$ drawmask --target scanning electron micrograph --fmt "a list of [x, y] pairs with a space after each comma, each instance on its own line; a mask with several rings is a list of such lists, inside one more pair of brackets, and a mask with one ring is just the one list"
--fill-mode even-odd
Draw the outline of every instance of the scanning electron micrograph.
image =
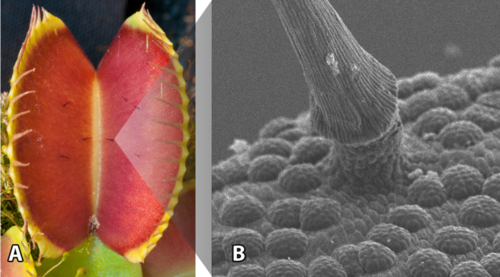
[[[252, 141], [236, 136], [228, 147], [230, 155], [215, 161], [212, 170], [212, 265], [213, 277], [335, 277], [374, 276], [414, 277], [435, 276], [500, 276], [500, 52], [490, 56], [488, 61], [474, 68], [467, 68], [448, 74], [431, 71], [414, 72], [411, 77], [397, 77], [358, 43], [334, 7], [336, 1], [318, 0], [270, 0], [277, 25], [268, 27], [287, 35], [294, 53], [287, 59], [296, 59], [305, 79], [308, 107], [294, 117], [280, 116], [262, 123], [256, 139]], [[445, 59], [466, 55], [457, 44], [447, 44], [442, 47]], [[214, 74], [214, 97], [224, 83]], [[253, 114], [248, 114], [248, 122], [262, 111], [256, 99]], [[276, 47], [276, 56], [285, 51]], [[255, 83], [261, 75], [255, 74]]]

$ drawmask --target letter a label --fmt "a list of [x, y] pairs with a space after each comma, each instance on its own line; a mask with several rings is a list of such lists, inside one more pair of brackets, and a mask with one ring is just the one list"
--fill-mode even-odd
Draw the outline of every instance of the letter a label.
[[241, 262], [245, 260], [246, 258], [245, 251], [245, 247], [242, 245], [233, 245], [233, 254], [232, 261], [235, 262]]
[[15, 258], [18, 262], [22, 262], [24, 261], [22, 255], [20, 248], [18, 244], [13, 244], [10, 250], [9, 256], [7, 261], [9, 262], [13, 262]]

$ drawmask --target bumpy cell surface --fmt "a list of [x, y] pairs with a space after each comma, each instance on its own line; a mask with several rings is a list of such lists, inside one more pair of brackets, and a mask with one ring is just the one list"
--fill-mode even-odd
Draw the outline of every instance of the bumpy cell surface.
[[294, 165], [287, 168], [281, 172], [278, 178], [280, 186], [287, 191], [292, 193], [297, 192], [306, 192], [317, 188], [322, 184], [322, 179], [320, 173], [314, 165], [310, 164], [297, 164], [299, 165]]
[[259, 200], [252, 196], [246, 195], [238, 195], [230, 198], [224, 203], [220, 209], [219, 214], [221, 221], [224, 225], [237, 227], [242, 226], [255, 221], [261, 218], [264, 214], [264, 206]]
[[401, 118], [404, 123], [415, 120], [424, 113], [434, 108], [438, 108], [438, 100], [435, 94], [428, 90], [424, 90], [416, 93], [407, 98], [406, 101], [402, 102], [400, 106], [400, 114]]
[[296, 261], [290, 260], [278, 260], [269, 264], [266, 268], [266, 277], [307, 277], [307, 270], [305, 266], [301, 263]]
[[292, 144], [284, 139], [276, 138], [265, 138], [267, 139], [262, 139], [253, 144], [248, 151], [248, 156], [250, 160], [252, 160], [260, 156], [267, 155], [276, 155], [281, 156], [287, 158], [290, 156], [292, 149]]
[[476, 168], [466, 165], [459, 164], [448, 168], [442, 173], [441, 179], [448, 196], [451, 198], [459, 200], [467, 198], [474, 195], [480, 194], [481, 192], [484, 179], [481, 173]]
[[240, 183], [248, 179], [247, 173], [248, 165], [244, 164], [239, 161], [238, 157], [233, 157], [215, 166], [212, 170], [213, 174], [220, 178], [224, 185], [235, 184]]
[[500, 253], [491, 253], [487, 255], [486, 255], [481, 259], [480, 263], [483, 268], [493, 277], [500, 277]]
[[444, 83], [433, 89], [433, 93], [437, 95], [439, 106], [447, 108], [453, 110], [459, 110], [465, 108], [469, 104], [470, 100], [468, 95], [466, 91], [460, 87], [452, 84]]
[[260, 156], [252, 161], [248, 170], [248, 177], [250, 181], [255, 182], [262, 182], [275, 180], [283, 169], [285, 169], [288, 164], [287, 160], [281, 156], [273, 155], [263, 155], [265, 156]]
[[302, 137], [296, 144], [292, 150], [292, 153], [290, 159], [290, 164], [295, 164], [306, 163], [315, 164], [322, 159], [329, 153], [332, 146], [332, 141], [321, 137]]
[[498, 139], [500, 139], [500, 128], [491, 132], [490, 133], [492, 136]]
[[494, 199], [486, 195], [478, 195], [469, 198], [462, 203], [460, 208], [459, 215], [459, 220], [463, 225], [468, 226], [473, 226], [480, 227], [484, 228], [493, 226], [500, 223], [500, 203]]
[[358, 255], [359, 253], [359, 247], [355, 245], [351, 244], [346, 244], [348, 245], [343, 245], [335, 249], [332, 255], [343, 267], [348, 276], [360, 276], [365, 272], [359, 261]]
[[444, 169], [460, 164], [475, 167], [477, 166], [477, 157], [474, 157], [474, 152], [464, 149], [452, 149], [450, 150], [446, 150], [440, 153], [439, 159], [439, 163]]
[[482, 190], [482, 194], [487, 195], [491, 197], [500, 202], [500, 172], [489, 177], [484, 183]]
[[353, 222], [355, 229], [360, 232], [363, 236], [363, 237], [367, 234], [369, 230], [367, 225], [367, 221], [363, 220], [365, 219], [356, 218]]
[[266, 249], [268, 253], [277, 258], [282, 259], [297, 259], [303, 256], [307, 250], [308, 243], [308, 239], [306, 235], [299, 230], [295, 229], [284, 228], [282, 229], [276, 230], [269, 234], [266, 239]]
[[301, 228], [304, 230], [313, 231], [323, 229], [337, 223], [340, 219], [340, 215], [341, 207], [339, 203], [331, 199], [325, 198], [314, 198], [304, 202], [301, 208], [300, 216]]
[[476, 144], [484, 139], [484, 133], [482, 129], [478, 126], [472, 122], [468, 121], [456, 121], [447, 125], [443, 128], [439, 134], [439, 139], [442, 145], [447, 149], [460, 149], [469, 147]]
[[484, 147], [489, 150], [496, 151], [500, 151], [500, 138], [498, 138], [494, 136], [488, 138], [483, 141]]
[[474, 251], [477, 247], [479, 239], [478, 235], [473, 231], [469, 229], [464, 227], [454, 226], [447, 226], [438, 230], [434, 235], [433, 243], [436, 248], [441, 251], [448, 254], [453, 255], [465, 254]]
[[284, 139], [291, 142], [296, 142], [302, 138], [303, 137], [307, 136], [308, 134], [306, 130], [299, 128], [295, 128], [291, 129], [288, 129], [281, 132], [276, 136], [279, 138]]
[[463, 114], [464, 119], [472, 122], [481, 127], [483, 131], [488, 132], [492, 130], [496, 129], [500, 127], [500, 111], [498, 108], [488, 105], [474, 104], [467, 108], [467, 110]]
[[489, 60], [488, 65], [491, 67], [496, 67], [500, 68], [500, 55], [496, 55], [498, 56], [495, 56]]
[[499, 77], [494, 75], [500, 75], [497, 68], [487, 68], [483, 69], [479, 68], [474, 69], [465, 69], [454, 75], [450, 80], [453, 83], [461, 87], [468, 93], [471, 100], [475, 100], [480, 95], [485, 92], [494, 90], [494, 85], [495, 79], [499, 79]]
[[500, 90], [498, 91], [496, 91], [488, 93], [483, 94], [477, 99], [477, 103], [482, 105], [497, 109], [500, 109]]
[[406, 229], [411, 232], [415, 232], [419, 230], [428, 226], [430, 220], [430, 216], [425, 210], [420, 207], [416, 205], [403, 205], [390, 210], [387, 219], [388, 222]]
[[408, 152], [408, 160], [413, 163], [423, 165], [429, 164], [433, 164], [439, 161], [439, 155], [433, 151], [424, 150], [422, 151], [415, 151], [414, 153]]
[[212, 172], [212, 192], [214, 192], [218, 190], [220, 190], [225, 186], [224, 182], [221, 177], [214, 172]]
[[418, 205], [422, 207], [429, 208], [437, 206], [441, 206], [447, 199], [446, 192], [444, 185], [436, 178], [432, 178], [427, 176], [422, 176], [413, 182], [408, 189], [408, 199], [413, 203]]
[[432, 89], [438, 86], [442, 81], [441, 77], [436, 73], [434, 72], [429, 71], [425, 72], [417, 73], [415, 76], [411, 77], [411, 83], [412, 81], [414, 91], [418, 91], [426, 89]]
[[212, 238], [212, 264], [216, 264], [221, 261], [225, 260], [225, 255], [222, 242], [224, 238], [224, 234], [220, 233], [213, 233]]
[[384, 271], [392, 267], [395, 263], [396, 257], [393, 251], [387, 247], [377, 242], [365, 241], [359, 244], [359, 250], [358, 257], [360, 264], [364, 269], [366, 273], [375, 273], [379, 272]]
[[470, 261], [464, 261], [455, 266], [451, 272], [450, 277], [490, 277], [490, 275], [481, 265], [481, 264], [476, 261], [472, 261], [468, 260]]
[[500, 253], [500, 232], [498, 233], [494, 236], [494, 238], [492, 244], [493, 248], [493, 252]]
[[296, 124], [295, 120], [288, 118], [283, 117], [279, 117], [272, 120], [265, 125], [259, 132], [259, 136], [262, 138], [269, 138], [274, 137], [279, 133], [285, 130], [290, 129], [296, 127], [297, 124]]
[[253, 230], [244, 228], [239, 228], [233, 230], [226, 234], [222, 242], [223, 247], [225, 255], [227, 260], [232, 260], [232, 255], [233, 245], [243, 245], [245, 248], [245, 253], [247, 257], [251, 258], [260, 256], [264, 249], [264, 239], [261, 234]]
[[261, 266], [252, 264], [247, 264], [249, 265], [239, 265], [232, 268], [229, 272], [227, 276], [230, 277], [265, 277], [265, 270]]
[[300, 228], [300, 212], [302, 204], [301, 200], [294, 198], [284, 199], [275, 201], [270, 207], [268, 212], [270, 220], [272, 223], [284, 228]]
[[425, 248], [426, 249], [421, 249], [412, 254], [408, 259], [407, 264], [409, 272], [412, 277], [448, 277], [452, 269], [452, 265], [448, 257], [443, 253], [435, 249]]
[[457, 120], [457, 116], [455, 112], [447, 108], [439, 107], [440, 108], [435, 108], [428, 111], [422, 114], [417, 120], [415, 124], [412, 128], [413, 132], [420, 136], [430, 133], [439, 134], [442, 128], [449, 124], [449, 123], [453, 122]]
[[414, 90], [413, 84], [411, 78], [403, 78], [397, 80], [398, 94], [398, 98], [403, 99], [407, 98], [413, 94]]
[[411, 240], [411, 234], [405, 229], [401, 227], [391, 224], [383, 223], [376, 225], [369, 231], [367, 235], [367, 239], [377, 242], [389, 248], [396, 253], [398, 253], [406, 249], [410, 246]]
[[329, 256], [320, 256], [310, 263], [308, 269], [308, 277], [347, 277], [347, 275], [341, 264], [333, 258]]

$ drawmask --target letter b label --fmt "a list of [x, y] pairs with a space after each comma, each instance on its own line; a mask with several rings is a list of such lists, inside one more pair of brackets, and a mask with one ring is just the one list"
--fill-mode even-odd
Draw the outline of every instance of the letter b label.
[[240, 262], [244, 261], [246, 257], [245, 252], [245, 247], [242, 245], [233, 245], [233, 249], [232, 253], [233, 253], [232, 261], [235, 262]]

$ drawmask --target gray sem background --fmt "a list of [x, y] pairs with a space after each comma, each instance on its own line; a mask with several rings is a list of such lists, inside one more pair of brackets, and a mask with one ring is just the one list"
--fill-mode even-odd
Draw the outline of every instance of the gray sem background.
[[[298, 114], [308, 108], [308, 91], [301, 68], [276, 12], [269, 0], [212, 0], [212, 45], [212, 163], [216, 164], [231, 154], [228, 148], [235, 138], [244, 139], [252, 143], [257, 139], [258, 130], [271, 119], [280, 116], [295, 118]], [[332, 4], [361, 46], [392, 71], [397, 78], [408, 77], [423, 71], [434, 71], [441, 75], [457, 72], [463, 68], [484, 66], [492, 56], [500, 54], [500, 0], [413, 1], [393, 0], [330, 0]]]

